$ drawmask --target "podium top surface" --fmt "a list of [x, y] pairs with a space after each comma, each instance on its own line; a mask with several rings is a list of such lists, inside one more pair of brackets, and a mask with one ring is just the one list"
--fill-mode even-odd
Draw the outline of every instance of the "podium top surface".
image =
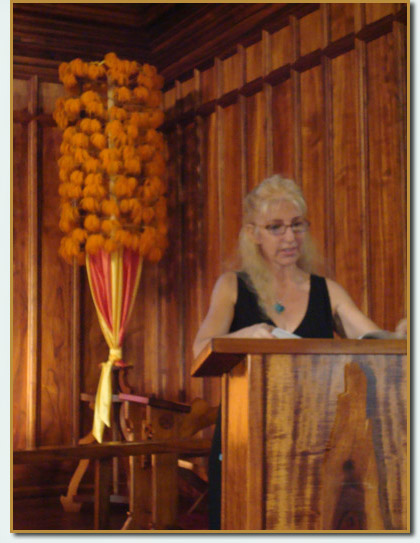
[[252, 339], [217, 337], [211, 340], [194, 361], [191, 370], [191, 375], [195, 377], [214, 376], [219, 376], [227, 372], [248, 354], [351, 354], [387, 354], [404, 355], [407, 351], [407, 339], [367, 339], [363, 340], [355, 339], [309, 339], [305, 338], [293, 339]]

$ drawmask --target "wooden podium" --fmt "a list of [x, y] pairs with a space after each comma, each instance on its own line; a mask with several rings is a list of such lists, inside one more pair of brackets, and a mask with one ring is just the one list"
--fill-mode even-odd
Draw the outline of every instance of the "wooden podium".
[[407, 344], [405, 340], [354, 340], [308, 339], [277, 340], [214, 338], [194, 362], [192, 376], [222, 376], [222, 530], [271, 530], [279, 532], [307, 530], [359, 530], [408, 532], [407, 499], [409, 495], [407, 467]]

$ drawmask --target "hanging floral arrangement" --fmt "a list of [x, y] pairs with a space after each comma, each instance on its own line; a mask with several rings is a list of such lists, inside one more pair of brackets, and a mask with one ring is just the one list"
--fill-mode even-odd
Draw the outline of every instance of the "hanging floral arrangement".
[[63, 133], [59, 163], [59, 191], [61, 202], [59, 227], [64, 234], [58, 252], [69, 263], [86, 264], [87, 275], [100, 326], [109, 349], [108, 361], [103, 362], [96, 395], [92, 435], [102, 443], [104, 428], [111, 425], [112, 382], [111, 373], [113, 369], [127, 366], [123, 361], [122, 344], [127, 324], [134, 305], [144, 259], [156, 262], [161, 259], [167, 246], [168, 222], [167, 218], [166, 175], [167, 146], [162, 134], [157, 130], [164, 120], [161, 108], [163, 79], [152, 66], [118, 58], [114, 53], [108, 53], [102, 62], [87, 62], [77, 59], [59, 66], [59, 77], [69, 95], [57, 101], [54, 118]]
[[155, 262], [161, 259], [167, 245], [168, 223], [167, 219], [166, 176], [167, 145], [162, 134], [157, 130], [165, 118], [161, 108], [163, 79], [152, 66], [118, 58], [115, 53], [108, 53], [102, 62], [87, 62], [77, 59], [60, 64], [59, 77], [69, 95], [58, 99], [53, 117], [63, 133], [59, 169], [61, 206], [59, 227], [63, 233], [59, 253], [69, 263], [85, 264], [86, 255], [95, 255], [101, 249], [109, 253], [124, 248], [138, 252], [142, 258]]

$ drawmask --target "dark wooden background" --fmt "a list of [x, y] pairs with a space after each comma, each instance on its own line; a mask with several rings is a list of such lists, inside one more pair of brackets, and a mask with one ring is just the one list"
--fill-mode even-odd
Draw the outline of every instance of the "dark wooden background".
[[[185, 402], [201, 396], [216, 406], [220, 395], [218, 379], [191, 379], [192, 341], [206, 312], [214, 281], [231, 263], [241, 222], [241, 200], [246, 193], [266, 176], [279, 172], [300, 182], [308, 202], [313, 234], [325, 262], [320, 271], [336, 279], [348, 290], [362, 310], [383, 327], [390, 329], [407, 313], [407, 127], [406, 86], [407, 80], [406, 3], [326, 4], [14, 4], [13, 201], [13, 448], [74, 443], [91, 429], [92, 413], [79, 403], [80, 392], [96, 392], [100, 362], [106, 361], [107, 349], [96, 318], [84, 268], [72, 269], [58, 257], [58, 160], [61, 134], [51, 117], [55, 99], [63, 93], [56, 74], [59, 62], [80, 56], [86, 60], [100, 59], [111, 49], [123, 57], [154, 63], [166, 78], [164, 104], [167, 119], [164, 128], [170, 147], [170, 247], [160, 265], [146, 265], [124, 345], [124, 360], [134, 365], [128, 379], [135, 392]], [[15, 473], [15, 485], [24, 494], [47, 484], [59, 492], [69, 477], [57, 467], [50, 466], [28, 472], [25, 467]]]

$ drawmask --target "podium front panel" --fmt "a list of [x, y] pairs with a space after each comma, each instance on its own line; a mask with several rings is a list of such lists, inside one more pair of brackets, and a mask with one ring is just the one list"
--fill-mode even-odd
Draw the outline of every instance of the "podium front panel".
[[407, 383], [405, 354], [391, 353], [373, 354], [327, 354], [249, 354], [224, 375], [222, 402], [223, 489], [222, 500], [222, 530], [271, 530], [278, 531], [323, 530], [393, 530], [405, 532], [409, 529], [407, 515], [408, 480], [407, 475]]

